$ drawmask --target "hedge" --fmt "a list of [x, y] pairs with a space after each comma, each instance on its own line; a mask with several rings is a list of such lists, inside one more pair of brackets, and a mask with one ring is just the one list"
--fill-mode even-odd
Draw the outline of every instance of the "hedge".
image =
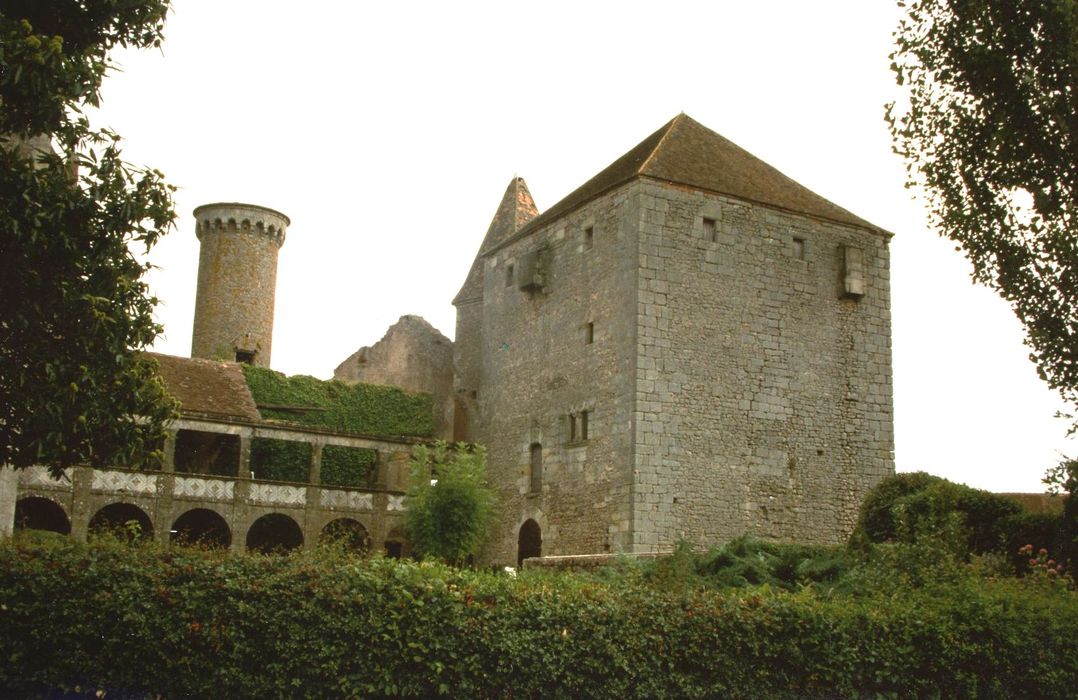
[[348, 384], [335, 380], [325, 381], [304, 375], [288, 376], [266, 368], [242, 365], [248, 386], [263, 418], [367, 435], [427, 437], [433, 435], [433, 404], [430, 394], [413, 394], [394, 387], [364, 384]]
[[109, 697], [368, 697], [737, 698], [1071, 698], [1078, 683], [1078, 594], [1017, 579], [901, 591], [882, 596], [828, 596], [808, 587], [793, 593], [764, 587], [720, 591], [699, 589], [667, 594], [632, 582], [524, 572], [518, 577], [382, 559], [352, 560], [333, 550], [283, 557], [238, 556], [182, 549], [128, 548], [108, 541], [83, 546], [66, 540], [50, 544], [7, 543], [0, 546], [0, 695], [35, 698], [78, 686], [86, 694], [105, 688]]

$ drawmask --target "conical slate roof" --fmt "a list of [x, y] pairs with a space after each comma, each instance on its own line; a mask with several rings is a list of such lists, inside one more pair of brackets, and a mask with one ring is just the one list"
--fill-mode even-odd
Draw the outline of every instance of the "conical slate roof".
[[508, 240], [521, 228], [538, 215], [538, 210], [523, 178], [514, 177], [507, 188], [489, 227], [464, 284], [454, 299], [453, 304], [473, 298], [482, 297], [482, 264], [481, 259], [486, 252], [499, 246]]
[[[496, 247], [521, 237], [636, 177], [642, 177], [689, 186], [828, 220], [877, 231], [882, 230], [809, 190], [735, 144], [682, 113], [677, 116], [613, 163], [521, 229], [517, 234], [503, 240]], [[484, 247], [483, 252], [490, 252], [491, 248]]]

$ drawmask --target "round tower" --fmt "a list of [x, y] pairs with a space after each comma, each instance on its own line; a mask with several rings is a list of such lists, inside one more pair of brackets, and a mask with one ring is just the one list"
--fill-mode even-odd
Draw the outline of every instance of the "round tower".
[[280, 212], [261, 206], [236, 203], [214, 203], [195, 208], [196, 234], [201, 243], [191, 353], [191, 357], [242, 362], [268, 367], [270, 363], [278, 250], [284, 242], [289, 218]]

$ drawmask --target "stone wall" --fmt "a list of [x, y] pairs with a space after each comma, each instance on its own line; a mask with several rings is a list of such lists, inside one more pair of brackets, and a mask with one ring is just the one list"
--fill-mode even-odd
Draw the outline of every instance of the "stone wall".
[[[888, 239], [885, 235], [640, 177], [486, 255], [480, 332], [458, 325], [458, 343], [480, 343], [478, 439], [488, 446], [489, 473], [498, 490], [498, 512], [485, 558], [513, 564], [521, 525], [530, 518], [542, 527], [542, 556], [669, 550], [680, 537], [706, 547], [745, 533], [785, 540], [834, 543], [847, 537], [864, 493], [893, 470]], [[542, 480], [536, 492], [530, 478], [532, 444], [542, 445]], [[588, 413], [588, 440], [574, 439], [569, 417]], [[464, 356], [457, 367], [470, 367], [476, 358]], [[522, 279], [537, 265], [541, 277]]]
[[0, 465], [0, 539], [11, 536], [13, 530], [18, 486], [18, 479], [17, 474], [13, 468]]
[[192, 357], [219, 360], [238, 360], [237, 351], [252, 352], [251, 365], [270, 366], [278, 250], [284, 242], [288, 218], [276, 211], [252, 205], [234, 204], [211, 204], [195, 209], [196, 231], [201, 243], [192, 342]]
[[434, 428], [436, 437], [449, 439], [453, 437], [453, 343], [421, 317], [406, 314], [389, 328], [383, 338], [374, 345], [360, 348], [334, 370], [334, 379], [350, 382], [394, 386], [410, 391], [432, 394], [434, 409]]
[[[482, 350], [478, 396], [480, 439], [488, 448], [488, 471], [498, 490], [498, 512], [485, 558], [502, 563], [516, 563], [517, 534], [526, 519], [536, 520], [542, 531], [542, 555], [588, 554], [629, 548], [631, 542], [632, 422], [635, 356], [635, 292], [637, 198], [630, 184], [485, 257], [481, 336]], [[532, 444], [542, 445], [542, 488], [533, 492], [529, 477]], [[588, 412], [588, 440], [572, 437], [569, 418]], [[536, 254], [542, 279], [534, 289], [520, 289], [532, 281], [526, 277]], [[586, 342], [591, 323], [591, 343]]]
[[[814, 542], [837, 542], [849, 535], [864, 493], [893, 470], [888, 236], [691, 190], [645, 181], [640, 192], [640, 269], [637, 294], [636, 438], [633, 548], [637, 552], [667, 548], [681, 536], [701, 545], [716, 544], [746, 532], [769, 538]], [[863, 297], [845, 296], [844, 246], [860, 250]]]

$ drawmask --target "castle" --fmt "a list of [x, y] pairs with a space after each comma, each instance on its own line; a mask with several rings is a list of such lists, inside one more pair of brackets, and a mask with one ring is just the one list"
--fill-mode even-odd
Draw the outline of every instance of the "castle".
[[453, 439], [481, 442], [488, 448], [488, 474], [497, 491], [499, 508], [484, 558], [505, 564], [533, 556], [662, 551], [683, 538], [698, 544], [717, 544], [744, 533], [785, 540], [834, 543], [848, 536], [865, 492], [894, 470], [888, 233], [813, 193], [682, 113], [541, 215], [521, 178], [511, 180], [454, 304], [458, 314], [451, 368], [429, 354], [425, 362], [414, 359], [433, 329], [409, 320], [415, 342], [406, 342], [407, 328], [395, 328], [381, 344], [360, 351], [336, 370], [339, 378], [377, 377], [397, 354], [382, 346], [390, 342], [414, 358], [409, 365], [439, 379], [429, 387], [439, 405], [451, 407]]
[[[378, 344], [350, 355], [334, 372], [341, 380], [391, 385], [432, 394], [437, 436], [487, 445], [489, 478], [497, 493], [496, 516], [482, 560], [509, 565], [530, 557], [667, 551], [680, 539], [707, 546], [747, 533], [769, 538], [828, 543], [848, 536], [865, 492], [894, 471], [888, 241], [890, 234], [814, 194], [682, 113], [542, 214], [521, 178], [511, 180], [455, 300], [457, 323], [454, 343], [417, 316], [404, 316]], [[194, 210], [201, 247], [191, 358], [161, 358], [166, 381], [184, 405], [159, 475], [79, 470], [66, 486], [39, 470], [18, 477], [26, 514], [57, 523], [49, 528], [83, 535], [95, 518], [138, 519], [162, 538], [183, 529], [239, 549], [264, 542], [306, 546], [341, 524], [377, 549], [396, 554], [407, 550], [400, 531], [406, 454], [412, 442], [297, 428], [263, 420], [235, 363], [270, 365], [277, 255], [290, 221], [266, 207], [225, 203]], [[310, 469], [302, 485], [261, 483], [249, 470], [252, 441], [271, 438], [310, 445]], [[378, 450], [377, 474], [366, 487], [321, 483], [322, 448]]]

